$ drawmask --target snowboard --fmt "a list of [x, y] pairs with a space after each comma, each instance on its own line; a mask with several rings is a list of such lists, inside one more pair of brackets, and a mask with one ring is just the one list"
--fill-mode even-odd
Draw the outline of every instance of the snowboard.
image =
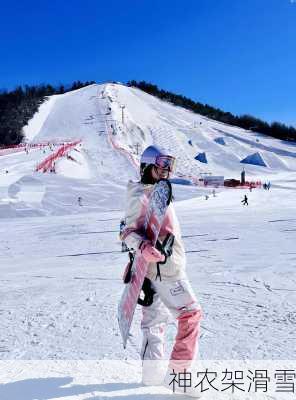
[[[118, 321], [124, 348], [126, 348], [128, 337], [137, 303], [146, 274], [147, 274], [148, 264], [141, 254], [140, 250], [137, 249], [131, 271], [131, 278], [130, 282], [126, 284], [118, 306]], [[148, 205], [146, 215], [145, 214], [144, 231], [146, 236], [155, 247], [158, 237], [165, 215], [167, 208], [171, 201], [172, 195], [172, 188], [170, 182], [165, 179], [161, 179], [154, 187], [148, 201]]]

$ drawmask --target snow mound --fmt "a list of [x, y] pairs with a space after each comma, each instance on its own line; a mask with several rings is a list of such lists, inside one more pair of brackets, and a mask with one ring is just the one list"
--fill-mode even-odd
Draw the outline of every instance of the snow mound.
[[242, 162], [240, 163], [255, 165], [260, 166], [267, 167], [267, 165], [262, 156], [259, 152], [257, 152], [248, 156], [239, 162]]
[[8, 193], [11, 198], [20, 202], [29, 203], [39, 203], [42, 201], [45, 191], [45, 187], [41, 181], [37, 178], [30, 176], [24, 176], [16, 182], [10, 185], [8, 189]]
[[57, 161], [55, 169], [57, 174], [62, 175], [66, 177], [80, 179], [92, 179], [92, 174], [89, 163], [87, 161], [85, 155], [78, 150], [72, 150], [67, 156], [62, 158]]
[[223, 137], [219, 137], [213, 140], [215, 141], [215, 142], [221, 145], [225, 145], [224, 146], [226, 145], [225, 140]]
[[195, 157], [195, 161], [196, 160], [202, 163], [208, 163], [206, 155], [206, 153], [204, 152], [200, 153]]

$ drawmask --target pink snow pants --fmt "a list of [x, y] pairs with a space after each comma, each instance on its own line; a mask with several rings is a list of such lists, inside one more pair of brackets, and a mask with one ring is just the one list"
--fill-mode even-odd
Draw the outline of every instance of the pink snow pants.
[[197, 301], [190, 284], [187, 279], [173, 281], [152, 281], [152, 286], [156, 292], [152, 305], [147, 307], [143, 307], [143, 314], [141, 326], [143, 334], [143, 340], [141, 354], [142, 360], [160, 360], [164, 358], [165, 329], [172, 316], [178, 320], [178, 328], [173, 349], [170, 358], [169, 367], [180, 371], [185, 368], [189, 368], [194, 358], [197, 351], [197, 343], [200, 327], [200, 322], [202, 314], [200, 306]]

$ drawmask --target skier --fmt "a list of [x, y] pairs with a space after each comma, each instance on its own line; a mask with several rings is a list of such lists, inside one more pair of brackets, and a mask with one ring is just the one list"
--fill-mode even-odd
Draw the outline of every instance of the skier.
[[[175, 160], [168, 152], [155, 146], [148, 146], [141, 156], [140, 172], [141, 178], [140, 182], [129, 182], [127, 193], [126, 218], [126, 226], [120, 238], [125, 241], [130, 249], [140, 250], [144, 258], [149, 262], [146, 280], [149, 279], [153, 301], [151, 305], [143, 307], [141, 327], [143, 335], [141, 354], [142, 363], [142, 384], [147, 385], [163, 384], [169, 386], [172, 381], [172, 374], [190, 369], [196, 352], [202, 312], [199, 304], [192, 289], [185, 270], [186, 264], [185, 251], [183, 246], [179, 224], [172, 203], [168, 207], [159, 235], [159, 242], [163, 244], [170, 235], [174, 236], [171, 253], [164, 263], [164, 257], [160, 250], [153, 246], [145, 236], [143, 228], [144, 217], [146, 212], [148, 199], [152, 192], [154, 184], [161, 179], [168, 179], [174, 168]], [[164, 356], [165, 329], [171, 314], [178, 320], [178, 329], [166, 374], [157, 361], [163, 360]], [[187, 394], [194, 397], [198, 397], [196, 388], [188, 388]]]
[[247, 195], [244, 195], [244, 199], [240, 202], [244, 205], [248, 205], [248, 200]]

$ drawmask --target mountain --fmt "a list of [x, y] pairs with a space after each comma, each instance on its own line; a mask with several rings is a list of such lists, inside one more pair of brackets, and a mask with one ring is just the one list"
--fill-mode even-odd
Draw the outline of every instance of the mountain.
[[[59, 159], [55, 166], [56, 174], [43, 174], [34, 172], [38, 163], [51, 154], [53, 150], [45, 146], [41, 149], [33, 148], [28, 154], [20, 152], [1, 159], [2, 170], [10, 172], [3, 175], [0, 190], [2, 197], [1, 206], [5, 208], [6, 215], [19, 215], [18, 206], [22, 210], [21, 215], [42, 215], [46, 213], [61, 214], [77, 212], [77, 197], [82, 197], [85, 204], [84, 212], [108, 209], [110, 195], [114, 199], [115, 209], [119, 209], [123, 205], [126, 184], [129, 179], [137, 179], [140, 154], [147, 145], [154, 144], [167, 148], [177, 159], [176, 182], [198, 184], [200, 179], [206, 175], [218, 175], [230, 179], [239, 179], [243, 165], [246, 171], [246, 179], [266, 181], [285, 177], [296, 170], [296, 155], [294, 145], [256, 133], [215, 121], [199, 115], [161, 100], [138, 89], [118, 83], [107, 83], [101, 85], [93, 84], [86, 87], [63, 94], [50, 96], [41, 106], [24, 130], [27, 143], [31, 145], [37, 144], [60, 143], [80, 140], [81, 144], [71, 151], [68, 157]], [[242, 160], [249, 160], [251, 155], [259, 152], [266, 166], [254, 162], [242, 165]], [[200, 162], [196, 157], [204, 152], [207, 163]], [[191, 190], [203, 192], [193, 185]], [[182, 198], [182, 190], [178, 191]]]
[[[259, 151], [270, 167], [267, 171], [259, 168], [250, 166], [248, 172], [251, 176], [262, 178], [262, 174], [270, 175], [290, 170], [294, 171], [296, 167], [295, 158], [295, 145], [242, 129], [211, 120], [182, 108], [165, 102], [138, 89], [119, 84], [93, 85], [61, 95], [51, 96], [38, 113], [24, 130], [28, 139], [35, 141], [65, 139], [82, 139], [84, 148], [98, 161], [102, 160], [106, 162], [106, 173], [114, 168], [114, 162], [120, 168], [126, 165], [127, 156], [121, 154], [127, 151], [136, 163], [139, 159], [139, 155], [144, 148], [152, 143], [165, 147], [177, 156], [178, 162], [177, 174], [198, 176], [202, 173], [222, 174], [229, 178], [239, 174], [242, 167], [239, 162], [251, 154]], [[208, 166], [202, 166], [193, 159], [199, 152], [206, 152], [208, 160]], [[108, 135], [121, 151], [114, 151], [114, 146], [110, 146]], [[134, 170], [132, 163], [128, 163], [127, 174], [132, 174]]]

